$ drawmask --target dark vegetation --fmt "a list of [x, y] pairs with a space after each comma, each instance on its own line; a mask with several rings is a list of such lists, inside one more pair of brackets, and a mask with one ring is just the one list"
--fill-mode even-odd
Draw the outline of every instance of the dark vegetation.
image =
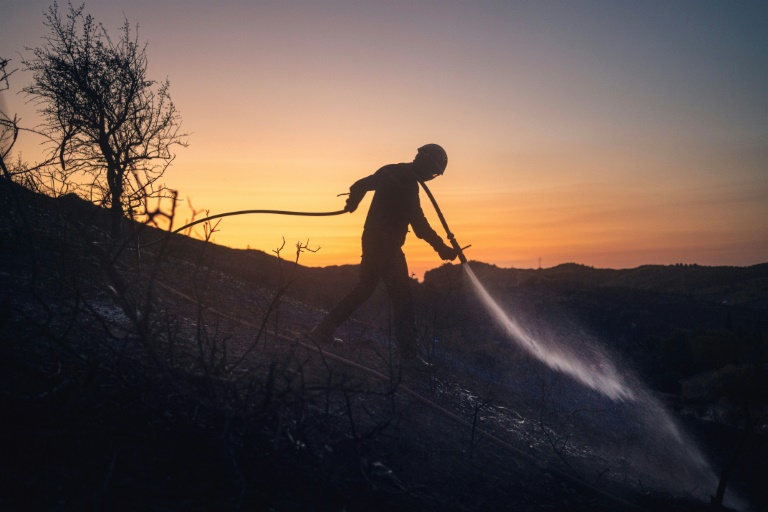
[[[610, 438], [600, 412], [565, 411], [552, 395], [578, 386], [541, 369], [506, 342], [472, 298], [457, 267], [450, 264], [428, 273], [423, 284], [415, 283], [425, 344], [437, 366], [433, 375], [402, 378], [389, 361], [386, 300], [380, 294], [341, 331], [344, 342], [326, 349], [379, 372], [383, 379], [317, 352], [300, 335], [355, 281], [355, 266], [310, 269], [295, 262], [308, 256], [304, 245], [276, 248], [275, 254], [230, 249], [180, 235], [137, 250], [165, 233], [148, 225], [125, 221], [124, 231], [135, 235], [117, 248], [109, 237], [111, 223], [104, 210], [71, 195], [53, 199], [3, 181], [0, 190], [1, 289], [0, 346], [3, 462], [0, 468], [0, 508], [11, 510], [152, 510], [498, 510], [693, 510], [709, 508], [696, 492], [657, 482], [623, 459], [579, 451], [579, 443], [600, 445]], [[765, 361], [764, 265], [748, 268], [650, 267], [624, 271], [603, 271], [572, 265], [540, 270], [501, 269], [472, 262], [479, 277], [516, 312], [534, 317], [568, 318], [595, 332], [643, 378], [670, 398], [672, 407], [691, 409], [684, 421], [720, 470], [731, 460], [749, 406], [755, 425], [733, 468], [732, 484], [756, 506], [766, 502], [756, 482], [765, 477], [765, 393], [742, 377]], [[707, 378], [694, 398], [685, 402], [676, 381], [724, 369], [740, 369], [725, 387]], [[511, 370], [528, 374], [539, 394], [506, 388], [502, 381]], [[403, 391], [403, 384], [465, 421], [461, 424]], [[714, 406], [723, 412], [718, 423], [696, 420]], [[674, 279], [682, 272], [696, 278], [697, 286]], [[483, 431], [501, 437], [511, 448], [492, 443]], [[204, 239], [216, 228], [207, 224], [201, 234]], [[696, 350], [706, 340], [713, 348]], [[744, 346], [735, 352], [722, 344]]]

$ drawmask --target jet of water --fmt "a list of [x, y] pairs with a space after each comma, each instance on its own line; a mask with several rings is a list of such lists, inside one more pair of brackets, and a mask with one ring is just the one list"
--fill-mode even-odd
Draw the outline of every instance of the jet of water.
[[567, 346], [559, 345], [552, 340], [546, 343], [529, 333], [506, 313], [491, 296], [478, 279], [468, 264], [462, 265], [470, 279], [476, 293], [498, 324], [518, 346], [554, 370], [567, 374], [588, 387], [597, 391], [616, 401], [635, 400], [635, 395], [608, 358], [594, 349], [590, 351], [589, 363]]
[[568, 375], [577, 381], [617, 402], [632, 402], [650, 446], [664, 446], [663, 453], [650, 449], [665, 459], [663, 464], [656, 464], [655, 471], [673, 470], [679, 484], [685, 483], [705, 489], [713, 489], [718, 482], [709, 465], [695, 444], [687, 440], [675, 421], [667, 412], [661, 403], [638, 382], [628, 382], [617, 370], [616, 366], [598, 346], [587, 345], [578, 347], [558, 339], [553, 334], [534, 335], [508, 315], [491, 296], [478, 279], [468, 264], [463, 264], [464, 268], [477, 295], [499, 325], [518, 346], [552, 369]]

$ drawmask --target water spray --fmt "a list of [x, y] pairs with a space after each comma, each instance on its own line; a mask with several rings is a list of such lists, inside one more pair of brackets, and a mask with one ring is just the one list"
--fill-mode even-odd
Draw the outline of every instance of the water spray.
[[418, 180], [432, 203], [451, 243], [479, 299], [506, 335], [522, 349], [553, 370], [565, 374], [585, 386], [603, 395], [613, 401], [630, 403], [646, 426], [653, 439], [663, 445], [672, 462], [680, 463], [678, 477], [683, 473], [692, 481], [706, 489], [716, 480], [707, 462], [697, 447], [689, 441], [663, 406], [638, 382], [626, 378], [606, 353], [597, 344], [585, 343], [575, 344], [563, 339], [551, 332], [540, 333], [535, 335], [508, 314], [489, 293], [471, 269], [463, 252], [468, 246], [462, 248], [451, 231], [434, 197], [424, 182]]
[[614, 400], [635, 400], [635, 395], [611, 362], [599, 351], [593, 350], [588, 354], [589, 364], [569, 347], [550, 342], [546, 343], [529, 333], [517, 322], [512, 319], [499, 305], [480, 282], [472, 270], [463, 252], [468, 246], [462, 248], [449, 228], [447, 222], [432, 193], [423, 181], [418, 180], [432, 203], [445, 230], [452, 247], [456, 250], [460, 261], [482, 303], [495, 319], [504, 332], [524, 350], [554, 370], [569, 375], [576, 380]]

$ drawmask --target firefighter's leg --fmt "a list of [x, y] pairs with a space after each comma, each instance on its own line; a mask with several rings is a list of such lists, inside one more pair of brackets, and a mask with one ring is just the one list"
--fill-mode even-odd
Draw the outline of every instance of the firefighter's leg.
[[361, 261], [360, 270], [360, 276], [357, 284], [321, 321], [311, 332], [310, 336], [317, 341], [325, 342], [332, 341], [332, 337], [335, 330], [340, 325], [364, 302], [369, 298], [377, 286], [380, 277], [378, 266], [374, 260], [368, 258], [364, 255]]
[[401, 358], [410, 359], [417, 355], [417, 335], [413, 297], [410, 278], [405, 257], [400, 249], [390, 260], [385, 270], [385, 281], [390, 299], [395, 333]]

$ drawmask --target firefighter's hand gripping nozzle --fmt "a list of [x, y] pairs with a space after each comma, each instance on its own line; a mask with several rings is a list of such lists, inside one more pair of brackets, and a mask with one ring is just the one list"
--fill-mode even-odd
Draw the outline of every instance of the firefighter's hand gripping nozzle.
[[446, 226], [447, 235], [451, 245], [456, 252], [459, 259], [462, 264], [466, 264], [468, 262], [466, 257], [464, 254], [463, 250], [472, 246], [468, 245], [462, 248], [457, 241], [455, 237], [451, 232], [447, 230], [447, 226]]

